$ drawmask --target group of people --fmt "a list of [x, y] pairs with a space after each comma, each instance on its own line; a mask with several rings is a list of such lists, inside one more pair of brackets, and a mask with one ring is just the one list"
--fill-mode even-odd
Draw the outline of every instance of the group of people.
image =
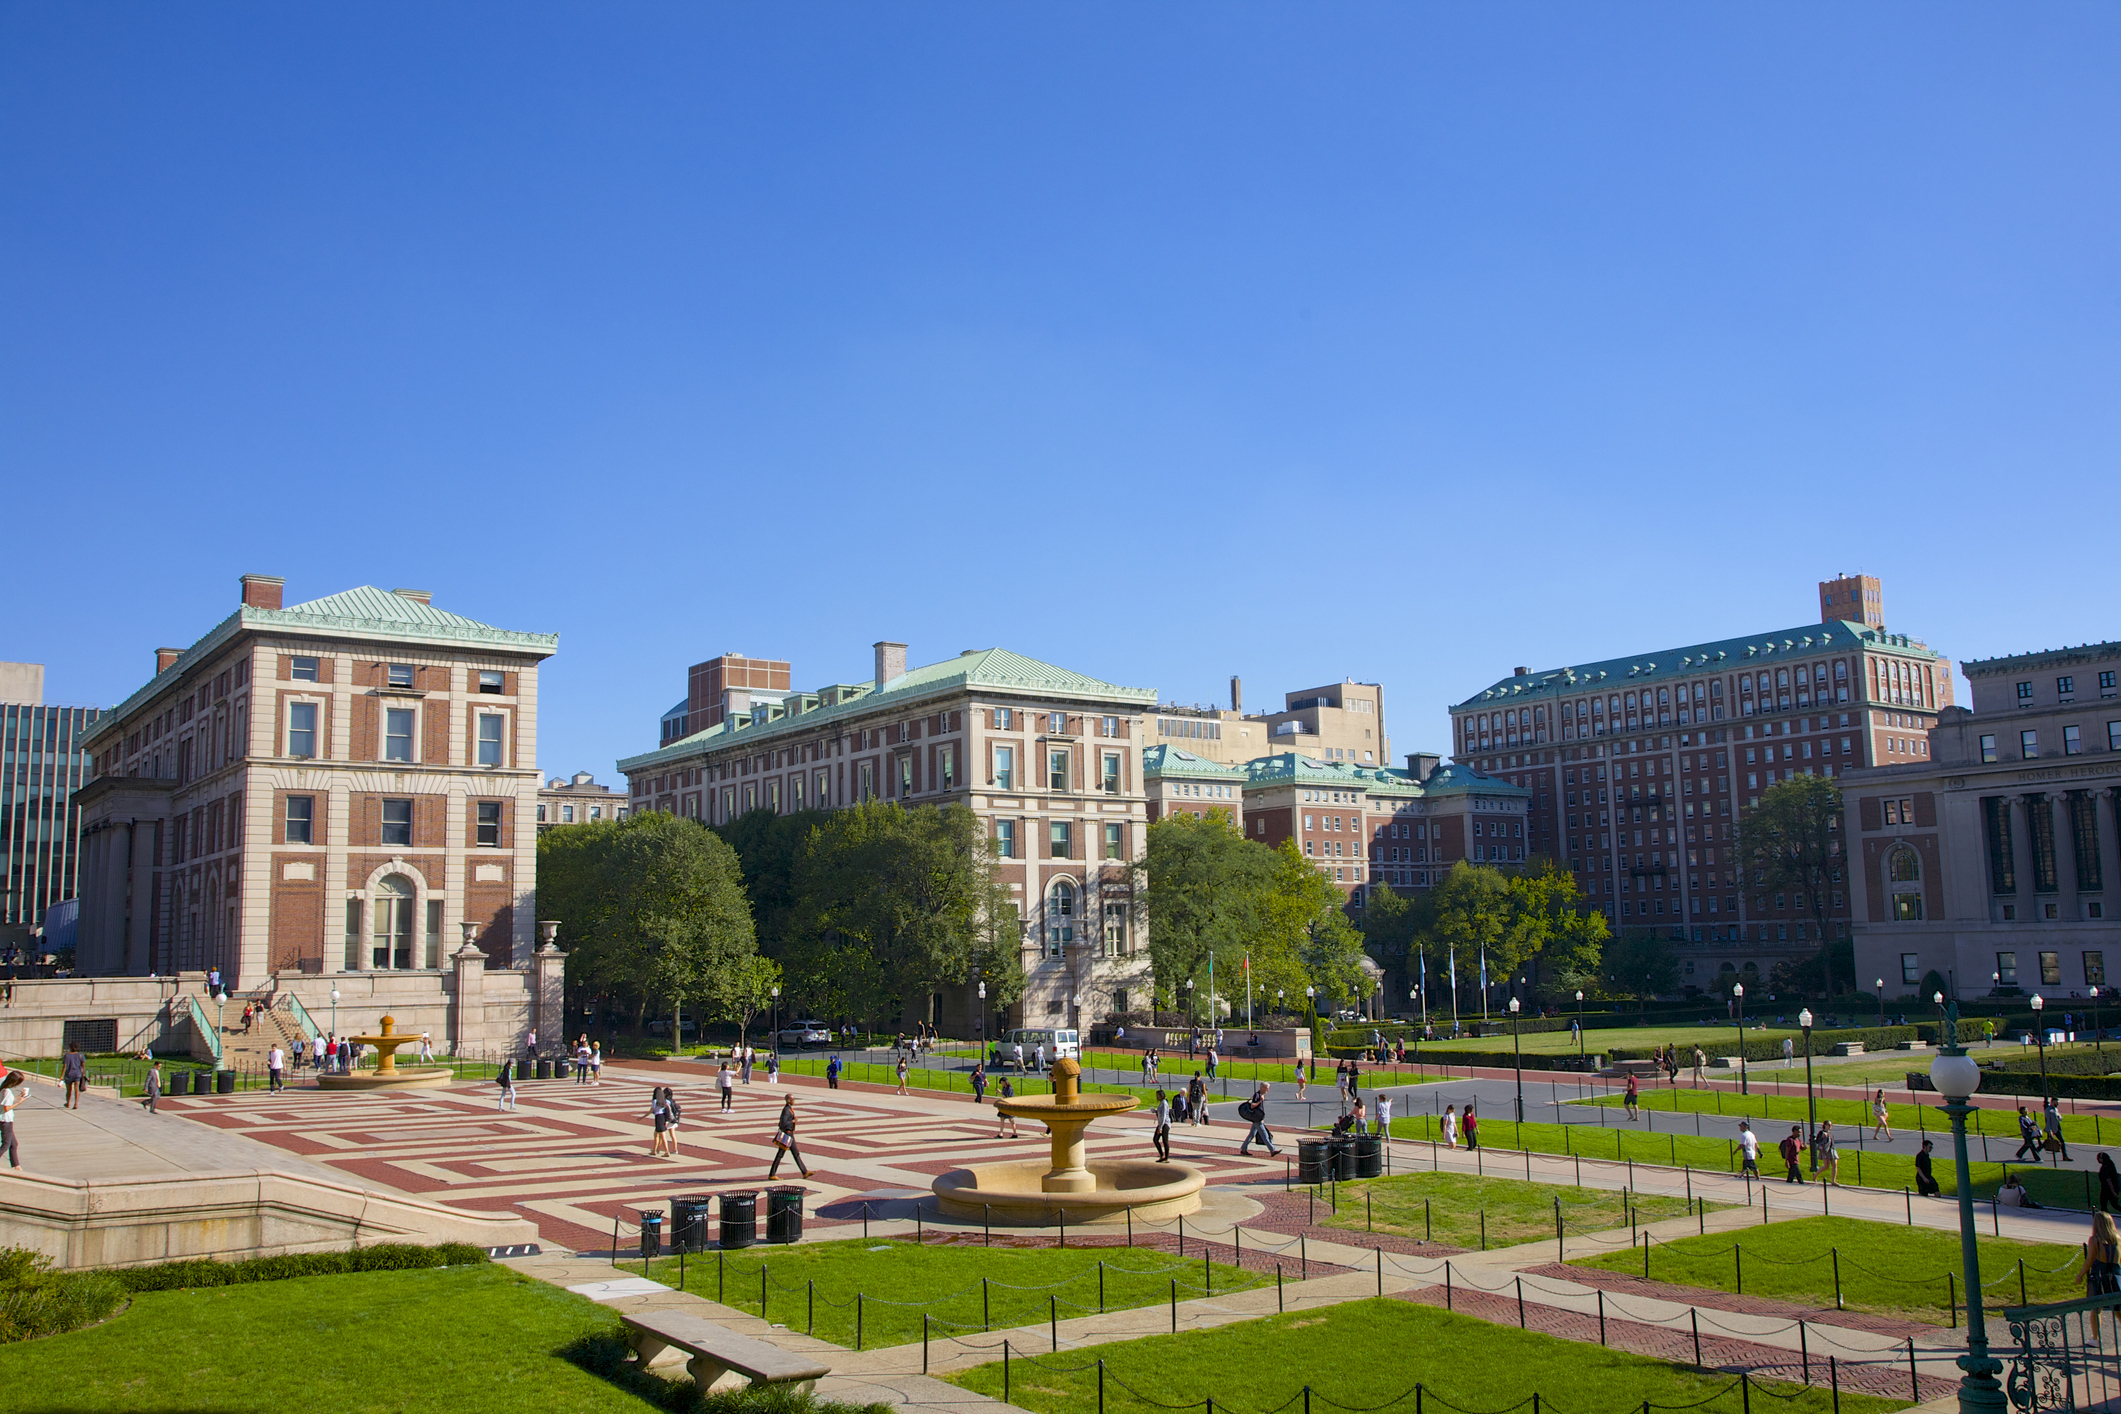
[[1440, 1124], [1444, 1142], [1449, 1148], [1457, 1149], [1462, 1133], [1467, 1150], [1478, 1150], [1478, 1117], [1475, 1103], [1470, 1100], [1466, 1104], [1461, 1117], [1455, 1106], [1447, 1105]]

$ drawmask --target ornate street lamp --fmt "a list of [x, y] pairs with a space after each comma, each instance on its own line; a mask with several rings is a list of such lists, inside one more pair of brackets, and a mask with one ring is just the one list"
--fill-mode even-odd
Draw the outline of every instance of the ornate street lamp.
[[[1945, 1004], [1947, 1044], [1933, 1060], [1930, 1070], [1931, 1083], [1946, 1102], [1942, 1107], [1952, 1123], [1959, 1217], [1962, 1271], [1966, 1294], [1967, 1353], [1956, 1361], [1964, 1373], [1959, 1390], [1960, 1414], [2005, 1414], [2008, 1402], [1998, 1378], [2003, 1364], [1989, 1356], [1981, 1298], [1982, 1293], [1967, 1140], [1967, 1120], [1974, 1108], [1967, 1102], [1980, 1085], [1980, 1068], [1958, 1041], [1958, 1009], [1956, 998]], [[1936, 993], [1935, 1000], [1944, 1002], [1943, 993]]]
[[2034, 1015], [2034, 1026], [2035, 1038], [2039, 1048], [2039, 1057], [2043, 1102], [2051, 1098], [2050, 1087], [2045, 1065], [2045, 1041], [2046, 1027], [2044, 1021], [2044, 998], [2036, 993], [2030, 1000], [2030, 1005]]
[[1749, 1094], [1748, 1080], [1744, 1054], [1743, 1000], [1744, 992], [1743, 984], [1734, 982], [1732, 988], [1733, 1003], [1738, 1043], [1738, 1062], [1741, 1081], [1741, 1095]]
[[[770, 988], [772, 1011], [773, 1039], [774, 1049], [778, 1050], [780, 1043], [780, 1039], [778, 1023], [778, 999], [781, 994], [781, 988], [776, 985]], [[677, 1039], [681, 1048], [682, 1040], [681, 1035]]]
[[1579, 1061], [1585, 1057], [1583, 1014], [1584, 992], [1579, 989], [1575, 994], [1579, 1014], [1577, 1030], [1579, 1041]]
[[337, 1038], [336, 1007], [340, 998], [340, 991], [335, 985], [330, 992], [330, 999], [332, 1010], [331, 1014], [332, 1018], [331, 1032], [335, 1039]]
[[1198, 1025], [1197, 1014], [1193, 1011], [1195, 983], [1191, 977], [1185, 981], [1184, 987], [1187, 998], [1187, 1015], [1189, 1024]]
[[1511, 1018], [1515, 1064], [1516, 1092], [1515, 1100], [1516, 1122], [1521, 1126], [1524, 1120], [1522, 1088], [1520, 1000], [1513, 996], [1509, 1000], [1507, 1009]]
[[1885, 982], [1882, 977], [1876, 980], [1876, 989], [1879, 1006], [1879, 1025], [1882, 1029], [1886, 1024], [1884, 993]]
[[977, 983], [977, 997], [979, 1005], [978, 1030], [984, 1052], [988, 1041], [985, 1030], [985, 1002], [987, 994], [986, 983], [982, 980]]
[[[1803, 1032], [1805, 1049], [1808, 1131], [1816, 1134], [1817, 1124], [1813, 1085], [1812, 1052], [1812, 1029], [1815, 1018], [1807, 1006], [1799, 1012], [1798, 1019]], [[1817, 1172], [1818, 1161], [1816, 1147], [1812, 1151], [1812, 1171]]]

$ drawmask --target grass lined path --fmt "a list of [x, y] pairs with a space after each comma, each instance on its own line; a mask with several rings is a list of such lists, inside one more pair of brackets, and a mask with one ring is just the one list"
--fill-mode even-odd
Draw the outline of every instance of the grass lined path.
[[[1320, 1225], [1359, 1233], [1376, 1232], [1474, 1250], [1503, 1247], [1555, 1236], [1557, 1203], [1566, 1232], [1577, 1233], [1627, 1227], [1631, 1196], [1614, 1191], [1431, 1171], [1337, 1185], [1338, 1211], [1319, 1217]], [[1632, 1194], [1632, 1207], [1639, 1221], [1646, 1223], [1686, 1214], [1692, 1210], [1686, 1199]]]

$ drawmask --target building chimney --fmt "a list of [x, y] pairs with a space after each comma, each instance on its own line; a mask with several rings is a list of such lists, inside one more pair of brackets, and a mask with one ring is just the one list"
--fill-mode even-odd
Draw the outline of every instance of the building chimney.
[[283, 608], [284, 578], [257, 574], [245, 574], [240, 577], [241, 591], [241, 604], [245, 607], [274, 610]]
[[1513, 671], [1513, 676], [1518, 677], [1524, 677], [1528, 675], [1528, 669], [1524, 666], [1516, 666]]
[[1417, 783], [1425, 781], [1436, 771], [1440, 764], [1440, 757], [1437, 753], [1416, 752], [1407, 754], [1408, 772]]
[[875, 664], [875, 682], [877, 690], [881, 691], [892, 681], [904, 676], [907, 670], [907, 644], [881, 641], [874, 644]]
[[431, 601], [431, 591], [406, 588], [395, 588], [392, 593], [422, 605], [429, 605]]
[[181, 656], [184, 650], [172, 647], [161, 647], [156, 650], [156, 670], [157, 675], [169, 669]]
[[1230, 680], [1230, 690], [1231, 710], [1235, 713], [1242, 714], [1241, 678], [1233, 674]]

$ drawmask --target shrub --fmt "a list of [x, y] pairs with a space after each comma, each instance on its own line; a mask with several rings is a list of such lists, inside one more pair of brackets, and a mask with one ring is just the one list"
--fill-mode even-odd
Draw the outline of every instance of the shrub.
[[52, 1271], [48, 1257], [25, 1248], [0, 1248], [0, 1343], [18, 1341], [77, 1329], [108, 1317], [125, 1304], [127, 1289], [110, 1273], [99, 1271]]
[[113, 1274], [130, 1291], [176, 1290], [366, 1271], [413, 1270], [488, 1262], [484, 1250], [467, 1244], [445, 1244], [429, 1247], [406, 1244], [380, 1244], [341, 1251], [277, 1255], [230, 1262], [200, 1259], [116, 1270]]

